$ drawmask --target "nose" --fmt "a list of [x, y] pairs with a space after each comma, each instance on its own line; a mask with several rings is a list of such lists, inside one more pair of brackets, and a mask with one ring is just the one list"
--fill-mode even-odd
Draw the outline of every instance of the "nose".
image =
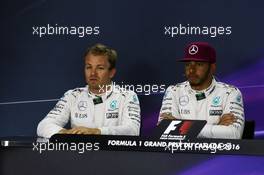
[[96, 75], [96, 69], [92, 68], [91, 71], [91, 75]]
[[195, 72], [196, 68], [196, 65], [192, 63], [191, 63], [189, 67], [189, 72], [191, 73]]
[[191, 74], [192, 73], [195, 72], [195, 66], [191, 66], [189, 70]]

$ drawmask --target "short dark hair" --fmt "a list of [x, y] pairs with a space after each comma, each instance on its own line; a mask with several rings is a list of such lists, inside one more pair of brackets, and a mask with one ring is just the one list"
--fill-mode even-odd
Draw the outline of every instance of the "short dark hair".
[[98, 43], [94, 45], [95, 46], [90, 47], [85, 51], [84, 58], [89, 54], [96, 55], [96, 56], [98, 55], [102, 55], [107, 56], [108, 60], [108, 61], [110, 64], [110, 68], [109, 68], [110, 70], [116, 67], [117, 53], [116, 51], [102, 44]]

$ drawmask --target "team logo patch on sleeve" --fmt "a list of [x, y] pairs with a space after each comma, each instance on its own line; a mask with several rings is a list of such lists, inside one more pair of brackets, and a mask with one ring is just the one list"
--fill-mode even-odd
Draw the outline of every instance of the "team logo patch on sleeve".
[[138, 99], [136, 95], [133, 95], [133, 102], [136, 102], [134, 103], [138, 102]]
[[237, 95], [236, 100], [238, 103], [241, 103], [241, 99], [242, 99], [241, 95]]

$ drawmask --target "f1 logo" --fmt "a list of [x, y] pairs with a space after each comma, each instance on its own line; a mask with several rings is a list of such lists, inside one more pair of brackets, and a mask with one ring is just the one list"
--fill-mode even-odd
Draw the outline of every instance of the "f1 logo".
[[182, 122], [181, 121], [177, 121], [173, 120], [164, 132], [164, 134], [168, 134], [172, 131], [174, 131], [177, 127], [178, 124]]

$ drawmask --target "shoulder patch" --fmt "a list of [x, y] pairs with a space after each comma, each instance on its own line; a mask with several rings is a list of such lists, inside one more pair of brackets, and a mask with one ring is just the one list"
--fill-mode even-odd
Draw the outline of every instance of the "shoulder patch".
[[183, 88], [187, 86], [187, 84], [188, 86], [187, 81], [180, 83], [175, 84], [177, 85], [172, 85], [167, 88], [173, 90], [171, 91], [176, 91], [178, 87], [179, 88]]
[[174, 86], [179, 87], [184, 87], [188, 85], [187, 82], [187, 81], [179, 83], [178, 83]]
[[82, 91], [83, 93], [84, 89], [85, 88], [76, 88], [71, 91], [71, 95], [73, 95], [76, 99], [77, 96], [81, 94]]
[[231, 91], [236, 90], [238, 90], [238, 88], [233, 85], [228, 84], [221, 82], [217, 82], [217, 85], [222, 88], [224, 88]]

